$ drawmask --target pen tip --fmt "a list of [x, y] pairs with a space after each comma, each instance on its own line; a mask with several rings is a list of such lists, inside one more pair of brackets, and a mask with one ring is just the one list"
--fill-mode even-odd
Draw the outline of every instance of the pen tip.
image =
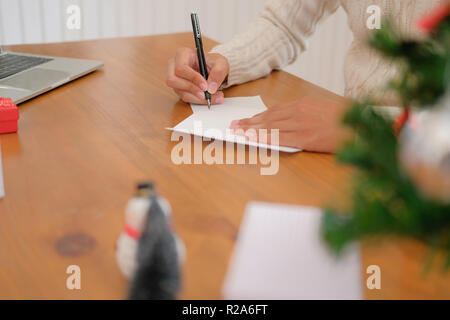
[[208, 109], [212, 108], [211, 107], [211, 102], [208, 98], [207, 102], [208, 104]]

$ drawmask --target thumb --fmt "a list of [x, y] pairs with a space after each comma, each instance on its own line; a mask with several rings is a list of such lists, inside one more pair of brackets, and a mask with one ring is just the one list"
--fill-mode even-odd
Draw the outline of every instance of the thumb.
[[210, 70], [207, 82], [208, 82], [208, 92], [212, 94], [215, 94], [228, 75], [229, 69], [228, 62], [224, 59], [220, 59], [215, 62]]

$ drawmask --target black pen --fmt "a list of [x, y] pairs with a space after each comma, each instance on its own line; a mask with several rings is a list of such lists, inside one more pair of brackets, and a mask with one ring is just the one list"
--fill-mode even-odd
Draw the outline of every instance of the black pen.
[[[199, 21], [197, 13], [191, 13], [191, 18], [194, 36], [197, 52], [199, 67], [200, 72], [203, 77], [207, 80], [208, 80], [208, 75], [207, 66], [204, 53], [201, 34]], [[207, 101], [208, 105], [208, 109], [210, 109], [211, 105], [211, 94], [207, 91], [205, 91], [205, 98]]]

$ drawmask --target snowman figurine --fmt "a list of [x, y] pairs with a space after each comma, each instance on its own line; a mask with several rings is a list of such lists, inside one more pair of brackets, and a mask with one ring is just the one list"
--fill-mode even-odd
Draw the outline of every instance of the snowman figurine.
[[180, 267], [184, 260], [185, 253], [184, 246], [181, 240], [171, 228], [171, 209], [169, 204], [164, 198], [157, 196], [152, 183], [142, 183], [137, 186], [136, 196], [129, 201], [126, 208], [124, 229], [117, 242], [116, 258], [120, 270], [125, 277], [130, 280], [130, 289], [129, 298], [134, 299], [175, 299], [181, 285]]

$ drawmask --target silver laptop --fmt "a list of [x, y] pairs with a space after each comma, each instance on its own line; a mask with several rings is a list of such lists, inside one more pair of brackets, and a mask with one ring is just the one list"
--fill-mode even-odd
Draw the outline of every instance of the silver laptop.
[[98, 61], [36, 55], [11, 52], [5, 52], [0, 49], [0, 97], [8, 97], [18, 104], [73, 80], [96, 70], [102, 67], [103, 63]]

